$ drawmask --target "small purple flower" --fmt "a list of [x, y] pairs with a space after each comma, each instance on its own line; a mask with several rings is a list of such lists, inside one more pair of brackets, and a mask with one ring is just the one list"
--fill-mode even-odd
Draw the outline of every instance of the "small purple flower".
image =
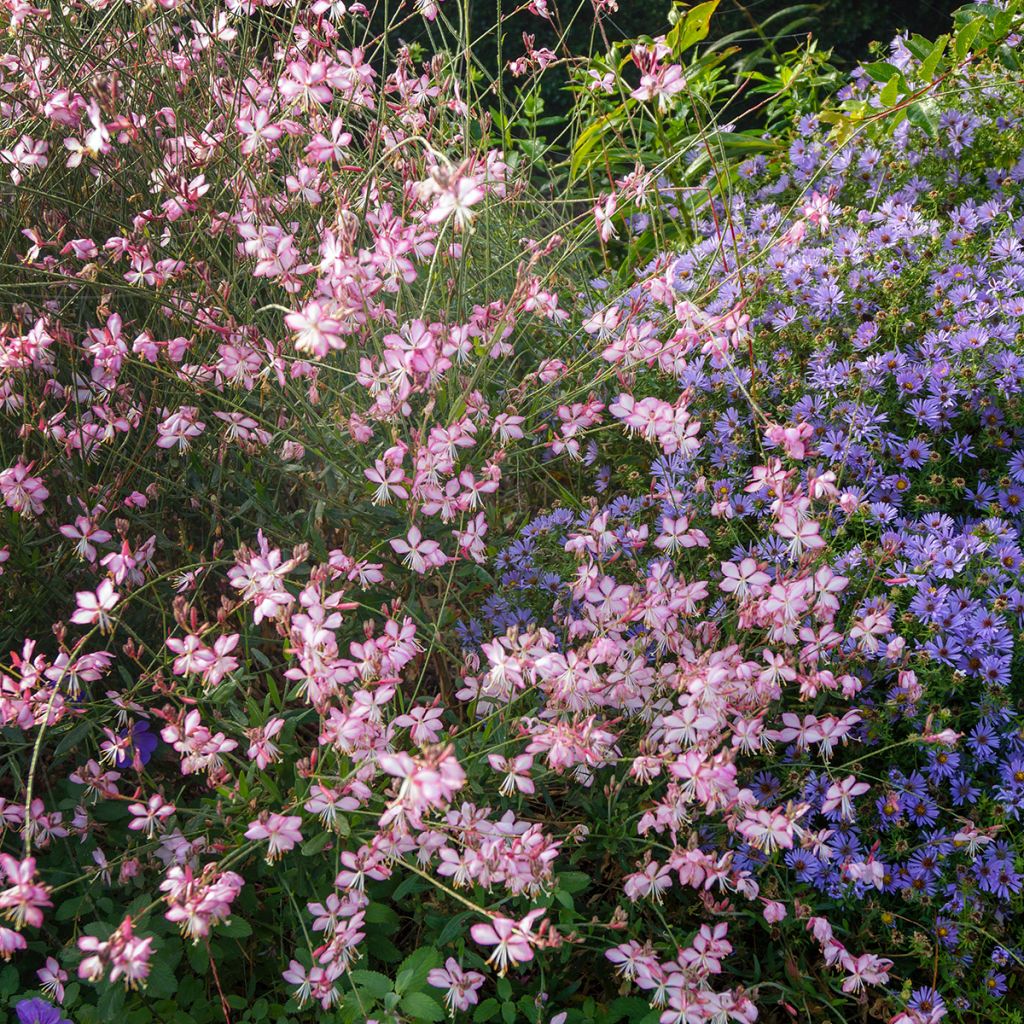
[[984, 983], [985, 990], [992, 998], [999, 998], [1007, 992], [1006, 975], [992, 970], [985, 976]]
[[29, 999], [22, 1000], [15, 1005], [15, 1012], [17, 1016], [18, 1024], [70, 1024], [70, 1022], [61, 1016], [60, 1010], [44, 999], [36, 997]]
[[[124, 738], [130, 731], [133, 748], [138, 755], [140, 763], [144, 766], [148, 763], [159, 744], [159, 738], [150, 731], [149, 723], [145, 720], [140, 719], [133, 723], [129, 730], [122, 731], [119, 735]], [[129, 755], [119, 755], [115, 762], [116, 767], [122, 769], [131, 767], [134, 759]]]

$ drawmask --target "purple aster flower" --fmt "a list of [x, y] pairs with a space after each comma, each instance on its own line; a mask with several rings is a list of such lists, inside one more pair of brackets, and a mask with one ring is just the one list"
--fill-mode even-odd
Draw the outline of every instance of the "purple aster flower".
[[945, 1010], [945, 1004], [941, 995], [934, 989], [930, 987], [923, 987], [913, 991], [907, 1005], [909, 1009], [916, 1010], [927, 1018], [933, 1015], [941, 1016]]
[[954, 805], [959, 806], [976, 803], [981, 791], [972, 785], [969, 777], [964, 774], [959, 774], [951, 781], [951, 797]]
[[983, 983], [986, 993], [993, 998], [1000, 998], [1007, 992], [1006, 975], [993, 970], [988, 972], [985, 977]]
[[936, 936], [944, 947], [951, 950], [955, 948], [958, 942], [958, 927], [956, 923], [947, 918], [940, 917], [936, 920], [935, 931]]

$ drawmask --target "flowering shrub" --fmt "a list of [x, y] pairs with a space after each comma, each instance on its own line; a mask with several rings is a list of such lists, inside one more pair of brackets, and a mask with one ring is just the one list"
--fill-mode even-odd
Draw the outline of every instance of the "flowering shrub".
[[[1024, 773], [1019, 634], [1024, 621], [1021, 533], [1024, 510], [1022, 144], [1016, 5], [968, 8], [939, 42], [899, 39], [816, 115], [789, 98], [770, 108], [802, 114], [782, 146], [752, 130], [693, 187], [638, 145], [634, 167], [579, 202], [597, 140], [585, 130], [543, 181], [525, 127], [487, 106], [457, 12], [422, 1], [381, 30], [361, 4], [98, 4], [43, 8], [9, 2], [2, 116], [7, 259], [0, 382], [5, 618], [0, 703], [8, 777], [2, 795], [0, 992], [21, 1022], [381, 1020], [691, 1021], [880, 1018], [906, 1023], [1004, 1018], [1021, 985]], [[598, 94], [629, 93], [605, 125], [667, 118], [697, 82], [711, 3], [684, 14], [665, 38], [637, 42], [624, 61], [574, 65]], [[425, 65], [394, 38], [410, 12], [452, 36]], [[528, 42], [510, 72], [523, 78], [563, 59]]]

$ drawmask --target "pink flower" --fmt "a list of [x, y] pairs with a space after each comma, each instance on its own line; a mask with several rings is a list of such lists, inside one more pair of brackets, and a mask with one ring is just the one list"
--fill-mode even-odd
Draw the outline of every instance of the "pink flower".
[[427, 976], [428, 983], [433, 987], [446, 988], [445, 1003], [451, 1012], [467, 1010], [478, 1002], [477, 990], [483, 985], [486, 979], [483, 974], [475, 971], [464, 971], [454, 958], [449, 957], [446, 961], [445, 967], [432, 969]]
[[41, 479], [30, 474], [33, 464], [20, 461], [0, 473], [0, 491], [7, 506], [19, 514], [26, 516], [39, 515], [43, 509], [43, 503], [50, 494]]
[[[479, 923], [472, 926], [471, 935], [476, 942], [482, 945], [496, 947], [486, 962], [495, 966], [502, 977], [509, 967], [531, 961], [534, 955], [530, 943], [530, 935], [520, 925], [508, 918], [498, 916], [493, 918], [490, 923]], [[542, 911], [532, 911], [528, 917], [542, 913]], [[529, 920], [524, 918], [524, 924]]]
[[617, 200], [615, 194], [610, 194], [596, 204], [593, 209], [593, 213], [599, 237], [602, 242], [606, 243], [617, 236], [613, 220], [617, 205]]
[[267, 721], [264, 726], [246, 731], [251, 743], [246, 753], [249, 759], [255, 761], [260, 770], [265, 770], [269, 764], [280, 760], [280, 749], [271, 741], [279, 734], [285, 723], [283, 718], [273, 717]]
[[427, 215], [427, 222], [433, 224], [441, 223], [451, 217], [457, 230], [464, 230], [470, 227], [475, 215], [471, 208], [482, 200], [485, 194], [476, 178], [468, 175], [447, 181], [444, 186], [439, 188], [434, 205]]
[[297, 351], [308, 353], [320, 359], [325, 358], [331, 349], [340, 350], [345, 348], [345, 343], [340, 322], [325, 313], [323, 303], [315, 300], [308, 303], [301, 311], [287, 314], [284, 319], [286, 324], [295, 334], [295, 347]]
[[67, 972], [61, 968], [59, 962], [53, 957], [48, 957], [43, 968], [40, 968], [37, 972], [42, 991], [53, 997], [57, 1003], [62, 1003], [65, 995], [64, 983], [68, 978]]
[[500, 795], [509, 796], [516, 791], [526, 794], [533, 794], [535, 790], [535, 785], [529, 774], [534, 761], [532, 754], [522, 754], [510, 759], [497, 754], [488, 754], [488, 762], [495, 771], [505, 772], [506, 776], [499, 789]]
[[49, 898], [49, 887], [34, 881], [36, 872], [36, 859], [30, 856], [20, 860], [9, 854], [0, 854], [0, 870], [11, 885], [0, 892], [0, 910], [8, 920], [12, 920], [16, 928], [20, 930], [27, 924], [33, 927], [40, 927], [43, 921], [42, 908], [53, 906]]
[[205, 429], [206, 424], [200, 421], [198, 409], [192, 406], [182, 406], [176, 411], [167, 415], [157, 428], [159, 436], [156, 443], [159, 448], [169, 449], [177, 446], [179, 452], [184, 452], [188, 450], [194, 438], [200, 436]]
[[822, 812], [826, 814], [838, 809], [840, 818], [844, 820], [853, 820], [853, 799], [857, 796], [862, 795], [870, 790], [870, 784], [856, 781], [855, 776], [849, 775], [845, 779], [830, 786], [826, 794], [826, 798], [822, 806]]
[[113, 588], [113, 583], [108, 579], [104, 579], [94, 593], [86, 591], [76, 593], [77, 608], [70, 618], [73, 623], [84, 625], [97, 624], [102, 632], [109, 632], [113, 627], [113, 622], [109, 614], [118, 602], [120, 596]]
[[841, 962], [843, 967], [848, 973], [848, 977], [843, 981], [842, 988], [845, 993], [860, 992], [866, 984], [873, 985], [884, 985], [888, 980], [888, 971], [892, 966], [892, 961], [869, 953], [865, 953], [855, 959], [848, 954], [842, 957]]
[[430, 540], [424, 540], [418, 527], [412, 525], [405, 539], [398, 538], [389, 540], [390, 545], [396, 553], [404, 555], [403, 563], [417, 573], [424, 574], [428, 569], [444, 565], [447, 560], [436, 541]]
[[789, 551], [795, 558], [799, 558], [804, 552], [819, 550], [825, 546], [825, 540], [819, 536], [819, 525], [816, 521], [808, 519], [800, 520], [796, 512], [790, 508], [785, 508], [775, 528], [776, 532], [783, 538], [789, 540]]
[[251, 822], [245, 834], [246, 838], [252, 840], [268, 840], [267, 862], [272, 862], [284, 853], [293, 849], [302, 839], [300, 827], [302, 820], [300, 816], [290, 816], [265, 812], [256, 820]]
[[159, 794], [154, 794], [149, 799], [146, 804], [138, 803], [129, 804], [128, 811], [133, 816], [127, 827], [131, 830], [145, 832], [146, 836], [151, 838], [155, 832], [162, 829], [165, 819], [173, 815], [176, 809], [173, 804], [166, 803]]
[[719, 585], [721, 590], [727, 593], [735, 593], [738, 599], [743, 600], [749, 595], [757, 596], [771, 581], [770, 577], [760, 569], [755, 559], [748, 557], [742, 560], [738, 566], [731, 562], [721, 562], [721, 568], [724, 578]]
[[1, 926], [0, 927], [0, 960], [9, 961], [14, 953], [22, 951], [27, 948], [27, 943], [24, 937], [17, 931]]
[[111, 540], [111, 535], [108, 531], [100, 529], [87, 516], [77, 516], [73, 525], [62, 525], [59, 532], [67, 538], [76, 541], [75, 550], [80, 557], [91, 563], [95, 562], [97, 555], [95, 544], [102, 544]]

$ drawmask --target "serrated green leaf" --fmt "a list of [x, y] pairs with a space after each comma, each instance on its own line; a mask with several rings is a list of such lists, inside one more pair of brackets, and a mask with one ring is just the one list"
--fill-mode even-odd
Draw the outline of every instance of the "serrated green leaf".
[[446, 1019], [446, 1013], [438, 1002], [424, 992], [410, 992], [401, 999], [400, 1005], [403, 1012], [414, 1019], [423, 1021], [438, 1022]]
[[474, 1024], [481, 1024], [492, 1019], [499, 1011], [500, 1005], [496, 999], [492, 998], [488, 998], [481, 1002], [476, 1008], [473, 1015]]
[[649, 1003], [637, 997], [621, 997], [614, 1000], [609, 1004], [607, 1020], [608, 1024], [613, 1024], [620, 1020], [632, 1021], [637, 1020], [649, 1013]]
[[0, 973], [0, 996], [7, 997], [17, 992], [20, 985], [18, 969], [11, 965], [6, 965]]
[[120, 1017], [125, 998], [125, 990], [122, 984], [106, 984], [97, 1002], [97, 1014], [100, 1019], [106, 1021], [116, 1020]]
[[386, 976], [376, 971], [359, 969], [350, 971], [349, 976], [353, 983], [360, 989], [376, 999], [383, 999], [385, 995], [392, 991], [392, 981]]
[[146, 992], [148, 996], [157, 999], [169, 998], [177, 992], [178, 982], [170, 963], [162, 958], [159, 953], [150, 960], [150, 969], [146, 984]]
[[401, 994], [414, 991], [423, 987], [426, 983], [426, 979], [430, 970], [441, 965], [442, 957], [438, 950], [432, 947], [421, 947], [404, 959], [396, 975], [395, 986], [395, 991]]
[[369, 932], [366, 941], [367, 949], [373, 957], [387, 963], [394, 963], [401, 960], [401, 951], [383, 934], [376, 932]]
[[373, 902], [366, 908], [365, 915], [366, 922], [377, 926], [375, 930], [389, 934], [393, 933], [399, 926], [399, 917], [392, 908], [381, 902]]
[[501, 1004], [501, 1014], [504, 1024], [515, 1024], [516, 1018], [516, 1008], [514, 1003], [506, 1002]]

